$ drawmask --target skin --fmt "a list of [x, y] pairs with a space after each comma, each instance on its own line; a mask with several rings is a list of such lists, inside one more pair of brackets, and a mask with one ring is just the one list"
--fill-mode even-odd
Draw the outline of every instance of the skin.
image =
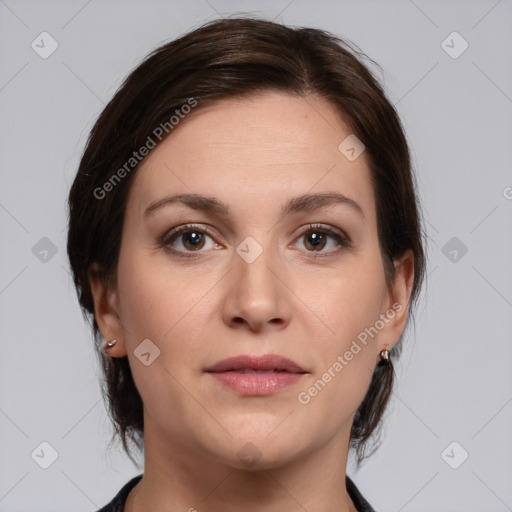
[[[355, 511], [344, 485], [350, 433], [354, 415], [367, 390], [381, 351], [397, 343], [405, 327], [414, 267], [411, 252], [395, 262], [397, 275], [391, 287], [387, 286], [378, 242], [375, 200], [365, 153], [351, 163], [337, 148], [351, 131], [331, 105], [314, 95], [303, 98], [270, 91], [248, 99], [231, 99], [196, 108], [141, 164], [128, 197], [118, 269], [118, 286], [112, 290], [91, 278], [96, 318], [104, 338], [119, 340], [108, 352], [111, 357], [127, 356], [144, 405], [145, 470], [143, 478], [128, 496], [126, 511], [266, 511]], [[243, 397], [219, 384], [204, 368], [234, 355], [277, 353], [293, 360], [308, 372], [298, 383], [265, 397]], [[298, 402], [298, 393], [306, 391], [345, 353], [361, 331], [371, 326], [396, 302], [404, 306], [306, 406]], [[280, 209], [286, 201], [299, 195], [338, 191], [358, 203], [364, 214], [342, 203], [281, 216]], [[143, 215], [149, 204], [176, 193], [194, 193], [216, 198], [230, 206], [228, 217], [174, 203]], [[212, 228], [199, 252], [180, 235], [163, 247], [158, 240], [174, 227], [189, 223]], [[333, 228], [347, 235], [353, 244], [347, 248], [328, 236], [319, 256], [307, 234], [311, 223]], [[143, 339], [149, 339], [162, 351], [150, 366], [143, 365], [133, 353]], [[264, 250], [253, 263], [247, 263], [235, 250], [248, 235], [254, 238]], [[248, 441], [257, 448], [259, 461], [250, 468], [236, 454]], [[197, 255], [190, 259], [171, 252], [168, 246]]]

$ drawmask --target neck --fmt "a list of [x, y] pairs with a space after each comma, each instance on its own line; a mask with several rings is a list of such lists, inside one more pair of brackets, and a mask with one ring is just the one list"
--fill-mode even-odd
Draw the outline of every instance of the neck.
[[204, 450], [198, 451], [179, 445], [174, 445], [149, 423], [145, 423], [145, 466], [143, 478], [129, 494], [125, 507], [125, 512], [142, 512], [148, 510], [158, 510], [162, 512], [214, 512], [220, 510], [231, 512], [242, 510], [272, 512], [284, 512], [302, 510], [310, 512], [357, 512], [346, 490], [345, 481], [350, 427], [327, 444], [295, 458], [286, 465], [271, 465], [265, 469], [253, 469], [241, 470], [230, 465], [228, 461], [223, 461], [205, 454]]

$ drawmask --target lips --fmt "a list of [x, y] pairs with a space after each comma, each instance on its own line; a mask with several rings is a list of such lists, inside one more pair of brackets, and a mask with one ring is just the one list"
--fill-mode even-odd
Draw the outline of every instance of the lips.
[[210, 367], [206, 368], [205, 372], [226, 388], [242, 396], [260, 397], [274, 394], [283, 389], [296, 384], [307, 372], [296, 363], [290, 359], [273, 354], [267, 354], [262, 356], [256, 356], [244, 355], [222, 360]]
[[267, 354], [262, 356], [256, 356], [244, 355], [221, 360], [212, 366], [205, 369], [206, 372], [213, 373], [233, 372], [244, 373], [256, 373], [260, 372], [264, 373], [275, 372], [302, 373], [308, 373], [293, 361], [287, 358], [273, 354]]

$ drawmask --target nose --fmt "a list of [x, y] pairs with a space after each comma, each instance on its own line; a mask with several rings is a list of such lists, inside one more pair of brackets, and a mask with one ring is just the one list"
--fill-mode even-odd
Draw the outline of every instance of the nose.
[[286, 286], [284, 276], [285, 270], [278, 258], [272, 258], [269, 250], [265, 250], [255, 261], [249, 263], [237, 254], [234, 254], [234, 268], [228, 275], [227, 289], [222, 310], [223, 322], [231, 328], [246, 329], [254, 332], [268, 330], [283, 329], [290, 323], [291, 313], [290, 292]]

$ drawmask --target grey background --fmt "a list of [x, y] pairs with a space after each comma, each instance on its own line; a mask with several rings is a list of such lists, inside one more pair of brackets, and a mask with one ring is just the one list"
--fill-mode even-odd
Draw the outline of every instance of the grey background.
[[[429, 238], [428, 282], [417, 312], [416, 330], [409, 328], [405, 352], [398, 371], [400, 379], [386, 422], [385, 441], [376, 455], [356, 474], [351, 460], [348, 471], [371, 504], [379, 511], [512, 511], [512, 343], [512, 271], [512, 154], [512, 3], [508, 1], [274, 1], [70, 1], [0, 1], [1, 66], [0, 73], [1, 186], [0, 191], [0, 324], [1, 328], [0, 387], [0, 511], [95, 511], [109, 501], [129, 478], [142, 472], [142, 465], [135, 467], [119, 448], [105, 452], [111, 429], [100, 394], [91, 335], [79, 311], [65, 252], [67, 214], [64, 203], [88, 133], [96, 117], [130, 70], [153, 48], [211, 19], [237, 12], [255, 12], [284, 23], [324, 28], [352, 40], [383, 67], [386, 88], [404, 121], [413, 152]], [[50, 33], [60, 46], [48, 59], [42, 59], [30, 46], [42, 31]], [[455, 30], [470, 44], [467, 50], [454, 60], [440, 44]], [[39, 444], [49, 442], [59, 457], [45, 470], [30, 456], [35, 450], [41, 462], [50, 452]], [[456, 470], [447, 465], [460, 463], [463, 448], [470, 456]], [[454, 440], [460, 445], [443, 458], [441, 454]], [[461, 40], [447, 40], [453, 51], [461, 48]]]

